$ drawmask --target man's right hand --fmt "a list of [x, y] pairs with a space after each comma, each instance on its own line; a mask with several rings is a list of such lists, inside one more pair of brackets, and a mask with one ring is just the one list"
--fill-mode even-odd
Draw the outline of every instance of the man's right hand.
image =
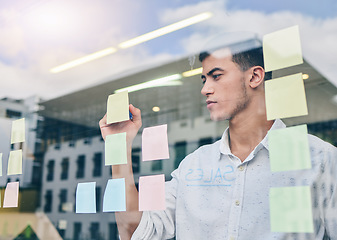
[[106, 113], [105, 116], [99, 121], [100, 131], [101, 129], [101, 134], [104, 140], [105, 140], [106, 136], [108, 135], [120, 133], [125, 132], [127, 133], [127, 143], [130, 147], [132, 143], [139, 130], [142, 125], [141, 115], [141, 111], [137, 108], [135, 108], [131, 103], [129, 106], [129, 110], [133, 116], [132, 120], [109, 124], [107, 124], [107, 117]]

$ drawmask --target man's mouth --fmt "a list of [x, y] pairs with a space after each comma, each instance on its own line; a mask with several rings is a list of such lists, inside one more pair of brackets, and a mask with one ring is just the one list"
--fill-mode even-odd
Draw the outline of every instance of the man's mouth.
[[216, 101], [208, 100], [206, 101], [207, 107], [208, 108], [209, 108], [216, 104]]

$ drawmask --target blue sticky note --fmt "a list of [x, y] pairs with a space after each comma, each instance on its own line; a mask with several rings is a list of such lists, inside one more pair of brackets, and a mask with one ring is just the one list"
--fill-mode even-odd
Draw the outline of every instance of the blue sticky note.
[[96, 213], [96, 198], [95, 194], [96, 182], [88, 182], [84, 183], [78, 183], [76, 193], [76, 213]]
[[122, 211], [126, 211], [126, 207], [125, 188], [125, 181], [124, 177], [119, 179], [109, 179], [107, 183], [104, 195], [103, 202], [103, 212], [111, 212]]

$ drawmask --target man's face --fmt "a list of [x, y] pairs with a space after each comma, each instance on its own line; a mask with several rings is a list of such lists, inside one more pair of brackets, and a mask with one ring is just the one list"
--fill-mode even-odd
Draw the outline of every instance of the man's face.
[[245, 83], [245, 73], [240, 70], [238, 65], [232, 61], [232, 56], [227, 54], [222, 55], [216, 54], [212, 54], [204, 59], [202, 63], [203, 70], [201, 78], [204, 84], [201, 93], [208, 98], [206, 98], [207, 107], [210, 112], [211, 119], [216, 121], [221, 120], [231, 120], [239, 113], [246, 109], [250, 99], [248, 98]]

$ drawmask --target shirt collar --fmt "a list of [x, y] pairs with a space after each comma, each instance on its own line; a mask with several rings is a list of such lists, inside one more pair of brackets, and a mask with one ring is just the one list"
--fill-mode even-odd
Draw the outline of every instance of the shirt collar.
[[[232, 154], [229, 146], [228, 133], [229, 128], [227, 127], [222, 136], [220, 143], [220, 152], [223, 154], [227, 155]], [[276, 119], [268, 132], [271, 130], [286, 128], [286, 126], [281, 119]], [[267, 150], [269, 150], [268, 139], [268, 133], [258, 145], [255, 149], [254, 151], [256, 151], [260, 150], [263, 145]]]

